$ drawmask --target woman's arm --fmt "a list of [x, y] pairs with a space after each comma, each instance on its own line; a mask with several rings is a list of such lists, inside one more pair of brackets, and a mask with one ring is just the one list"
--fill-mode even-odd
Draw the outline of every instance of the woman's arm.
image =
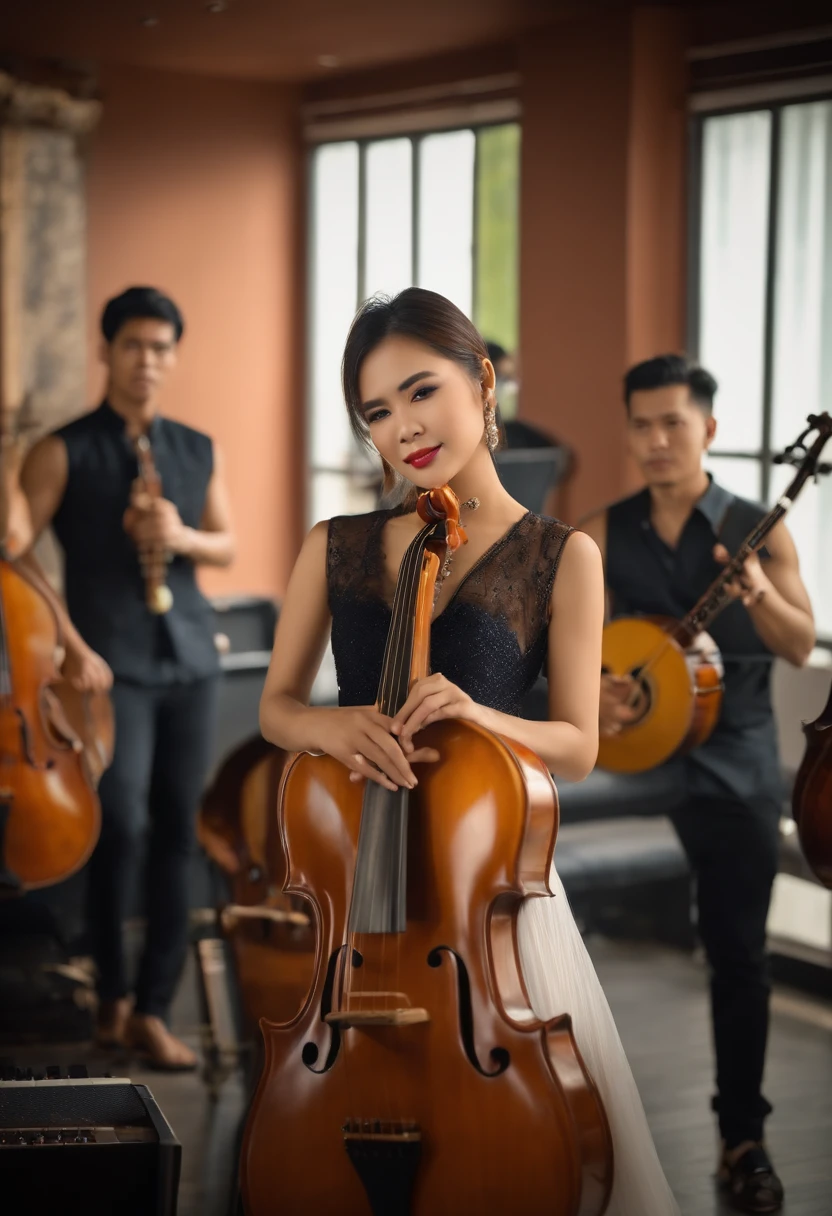
[[[272, 656], [260, 705], [260, 727], [265, 738], [288, 751], [326, 753], [338, 759], [358, 777], [369, 778], [391, 790], [416, 784], [416, 777], [397, 740], [391, 735], [392, 720], [371, 706], [341, 708], [311, 707], [307, 704], [331, 629], [326, 571], [328, 524], [324, 522], [317, 524], [308, 535], [296, 563], [281, 608]], [[414, 762], [434, 758], [435, 753], [415, 752], [411, 758]]]
[[431, 676], [415, 685], [407, 702], [394, 721], [392, 731], [400, 737], [405, 754], [410, 755], [415, 733], [430, 722], [445, 718], [464, 718], [524, 744], [539, 755], [554, 775], [577, 782], [586, 778], [596, 762], [598, 747], [599, 679], [604, 608], [604, 587], [602, 563], [598, 547], [588, 535], [574, 531], [565, 544], [551, 598], [551, 616], [548, 632], [549, 721], [540, 722], [520, 718], [481, 706], [439, 674]]
[[575, 781], [584, 780], [594, 768], [598, 753], [599, 685], [605, 605], [603, 564], [598, 547], [588, 535], [574, 531], [566, 542], [552, 594], [552, 609], [548, 637], [549, 723], [534, 724], [551, 728], [552, 747], [540, 753], [554, 775]]
[[308, 534], [295, 564], [281, 608], [270, 663], [260, 704], [260, 726], [264, 738], [289, 751], [320, 751], [319, 740], [321, 718], [325, 711], [308, 706], [309, 696], [327, 644], [331, 625], [326, 575], [327, 522], [320, 522]]

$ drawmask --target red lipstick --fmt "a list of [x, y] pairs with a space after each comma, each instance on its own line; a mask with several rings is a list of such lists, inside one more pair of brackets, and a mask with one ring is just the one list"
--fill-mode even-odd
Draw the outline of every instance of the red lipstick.
[[420, 449], [410, 454], [405, 458], [405, 462], [417, 468], [421, 469], [427, 467], [434, 459], [442, 446], [441, 444], [431, 448]]

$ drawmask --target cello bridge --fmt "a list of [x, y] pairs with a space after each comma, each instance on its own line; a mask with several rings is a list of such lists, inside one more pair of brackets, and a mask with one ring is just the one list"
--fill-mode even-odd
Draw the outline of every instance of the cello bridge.
[[389, 1026], [405, 1026], [429, 1022], [431, 1017], [426, 1009], [410, 1007], [407, 994], [403, 992], [377, 991], [350, 992], [348, 997], [349, 1007], [337, 1009], [325, 1015], [326, 1022], [344, 1029], [351, 1027], [366, 1028]]
[[371, 1008], [335, 1011], [325, 1015], [325, 1022], [346, 1029], [350, 1027], [363, 1028], [386, 1026], [405, 1026], [429, 1022], [431, 1017], [425, 1008], [402, 1007], [400, 1008]]

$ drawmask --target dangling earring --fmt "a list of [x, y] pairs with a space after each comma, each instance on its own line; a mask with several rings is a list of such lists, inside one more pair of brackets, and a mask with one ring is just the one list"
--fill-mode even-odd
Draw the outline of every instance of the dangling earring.
[[496, 421], [496, 412], [494, 406], [490, 401], [485, 404], [484, 416], [486, 443], [489, 451], [493, 453], [497, 449], [499, 442], [499, 433]]
[[382, 456], [381, 461], [383, 475], [382, 494], [389, 494], [395, 488], [397, 480], [396, 474], [394, 470]]

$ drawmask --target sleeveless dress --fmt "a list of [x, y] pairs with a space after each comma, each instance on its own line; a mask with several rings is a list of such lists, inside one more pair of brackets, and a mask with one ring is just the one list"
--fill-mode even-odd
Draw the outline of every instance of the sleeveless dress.
[[[566, 1012], [572, 1015], [576, 1039], [589, 1071], [601, 1094], [611, 1129], [615, 1155], [613, 1192], [605, 1216], [678, 1216], [679, 1212], [660, 1165], [637, 1089], [606, 1000], [556, 872], [556, 855], [550, 885], [555, 893], [551, 898], [535, 896], [525, 901], [518, 917], [518, 946], [529, 999], [536, 1014], [545, 1020]], [[464, 690], [476, 702], [519, 717], [523, 699], [546, 664], [549, 603], [561, 553], [571, 530], [565, 523], [528, 513], [482, 556], [458, 586], [431, 627], [431, 667]], [[329, 524], [327, 574], [333, 650], [341, 705], [372, 705], [376, 699], [394, 589], [384, 568], [383, 529], [395, 510], [332, 518]]]

